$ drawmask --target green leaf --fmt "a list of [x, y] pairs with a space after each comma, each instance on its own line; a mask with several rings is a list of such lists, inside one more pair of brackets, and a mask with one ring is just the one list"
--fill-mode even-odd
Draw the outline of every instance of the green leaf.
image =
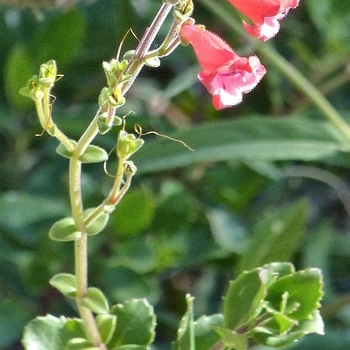
[[193, 153], [181, 144], [165, 139], [158, 139], [147, 143], [132, 157], [140, 172], [150, 172], [173, 169], [177, 167], [182, 167], [202, 162], [212, 162], [234, 160], [253, 160], [264, 161], [287, 160], [318, 160], [335, 154], [339, 152], [348, 152], [350, 145], [331, 124], [321, 121], [296, 118], [281, 118], [252, 117], [243, 119], [203, 124], [196, 127], [192, 126], [188, 129], [169, 135], [176, 139], [181, 140], [194, 149]]
[[277, 209], [274, 213], [269, 213], [255, 230], [253, 238], [242, 257], [240, 264], [240, 270], [242, 271], [251, 269], [273, 261], [289, 261], [292, 257], [298, 247], [305, 232], [308, 216], [309, 208], [309, 204], [306, 200], [301, 200], [286, 207]]
[[122, 304], [118, 304], [113, 307], [110, 314], [116, 315], [118, 320], [116, 329], [109, 344], [109, 348], [119, 348], [119, 346], [131, 344], [139, 345], [148, 347], [153, 342], [155, 335], [155, 330], [156, 320], [152, 306], [148, 303], [146, 299], [131, 299]]
[[[79, 160], [83, 163], [97, 163], [106, 161], [108, 158], [108, 153], [102, 148], [98, 146], [94, 145], [89, 145], [85, 151], [84, 154], [79, 157]], [[64, 144], [60, 143], [58, 147], [56, 149], [56, 153], [64, 157], [69, 159], [73, 156], [73, 152], [67, 149]], [[72, 140], [70, 140], [73, 145], [76, 145], [76, 141]]]
[[239, 221], [237, 217], [230, 212], [221, 208], [212, 208], [207, 210], [207, 214], [214, 239], [219, 244], [222, 249], [227, 250], [231, 252], [241, 254], [246, 251], [248, 240], [249, 238], [247, 230], [244, 227]]
[[57, 274], [53, 277], [50, 279], [49, 283], [58, 290], [64, 295], [70, 297], [75, 297], [77, 281], [76, 276], [66, 273], [60, 273], [62, 274]]
[[92, 345], [87, 339], [83, 338], [74, 338], [69, 341], [64, 349], [65, 350], [98, 350], [100, 349], [92, 346]]
[[114, 214], [111, 218], [111, 225], [115, 230], [118, 235], [135, 235], [139, 233], [150, 225], [154, 215], [154, 208], [155, 206], [152, 194], [142, 189], [133, 189], [128, 191], [116, 208]]
[[215, 326], [223, 326], [224, 319], [222, 314], [216, 314], [208, 316], [202, 316], [195, 321], [194, 323], [195, 341], [196, 349], [209, 349], [213, 347], [220, 339], [220, 337], [217, 332], [214, 332]]
[[82, 233], [76, 229], [74, 219], [71, 217], [61, 219], [53, 224], [49, 231], [49, 236], [52, 240], [64, 242], [70, 241], [74, 241], [78, 239], [82, 236]]
[[108, 302], [102, 291], [97, 288], [93, 287], [89, 287], [87, 291], [87, 296], [83, 298], [83, 302], [84, 306], [88, 308], [97, 314], [105, 314], [109, 312], [109, 307]]
[[195, 350], [196, 347], [195, 342], [194, 328], [193, 309], [193, 302], [194, 298], [189, 295], [186, 295], [187, 308], [186, 312], [182, 318], [179, 325], [178, 329], [177, 338], [175, 342], [173, 343], [172, 350]]
[[67, 340], [65, 336], [64, 327], [66, 320], [64, 317], [58, 318], [49, 315], [45, 317], [38, 317], [30, 322], [25, 328], [23, 337], [22, 341], [23, 345], [26, 350], [49, 350], [63, 350]]
[[[320, 307], [320, 301], [323, 295], [322, 288], [323, 287], [322, 274], [320, 270], [314, 268], [300, 271], [293, 274], [282, 277], [269, 286], [266, 299], [275, 309], [285, 313], [289, 317], [295, 320], [303, 320], [308, 318], [316, 309]], [[279, 310], [284, 293], [287, 293], [287, 298], [284, 310]]]
[[117, 321], [117, 317], [115, 315], [105, 314], [100, 314], [96, 316], [96, 322], [102, 341], [104, 344], [108, 344], [111, 339], [116, 328]]
[[310, 316], [310, 318], [299, 322], [291, 331], [287, 332], [277, 333], [279, 332], [271, 332], [271, 329], [267, 329], [263, 327], [257, 327], [252, 330], [252, 334], [253, 338], [257, 343], [273, 347], [279, 347], [294, 344], [298, 340], [308, 334], [314, 333], [322, 335], [324, 334], [323, 327], [323, 321], [318, 311], [314, 311]]
[[153, 57], [148, 59], [147, 59], [144, 61], [145, 65], [153, 68], [158, 68], [160, 65], [160, 59], [157, 57]]
[[6, 92], [8, 100], [13, 107], [18, 110], [24, 112], [34, 108], [34, 105], [32, 100], [23, 96], [19, 95], [19, 90], [26, 84], [33, 72], [31, 64], [31, 60], [29, 55], [27, 51], [23, 46], [19, 45], [14, 45], [7, 58], [5, 70], [5, 84]]
[[[63, 143], [60, 143], [56, 149], [56, 153], [62, 156], [63, 157], [68, 158], [68, 159], [72, 157], [73, 153], [73, 152], [67, 149]], [[72, 140], [69, 141], [75, 146], [76, 145], [76, 141]]]
[[82, 319], [74, 318], [69, 318], [66, 322], [65, 327], [64, 327], [67, 334], [69, 334], [72, 339], [75, 338], [82, 338], [86, 337], [84, 325]]
[[272, 263], [249, 271], [245, 271], [238, 276], [236, 280], [230, 282], [229, 288], [224, 298], [223, 308], [224, 320], [224, 327], [234, 330], [240, 327], [249, 321], [255, 319], [262, 310], [264, 304], [264, 300], [267, 295], [267, 288], [282, 276], [288, 275], [294, 271], [293, 265], [289, 263]]
[[241, 350], [246, 350], [248, 345], [248, 340], [247, 335], [238, 333], [229, 329], [222, 327], [215, 326], [214, 328], [221, 337], [222, 342], [230, 349]]
[[[86, 226], [86, 233], [89, 235], [95, 235], [101, 232], [106, 226], [108, 222], [109, 218], [109, 213], [103, 212], [99, 215], [87, 225]], [[91, 208], [84, 210], [83, 215], [85, 220], [94, 212], [96, 208]]]
[[108, 160], [108, 153], [102, 148], [98, 146], [94, 145], [89, 145], [83, 155], [79, 157], [79, 160], [83, 163], [96, 163], [103, 162], [107, 160]]
[[259, 275], [259, 269], [253, 269], [255, 270], [243, 272], [236, 280], [230, 282], [229, 288], [224, 298], [223, 308], [224, 320], [224, 327], [234, 330], [246, 323], [253, 313], [256, 313], [259, 309], [263, 300], [267, 293], [266, 289], [263, 284]]
[[59, 12], [59, 14], [44, 22], [41, 28], [37, 32], [32, 44], [29, 48], [36, 61], [34, 62], [44, 62], [53, 58], [57, 61], [58, 67], [64, 68], [65, 65], [69, 64], [83, 42], [85, 31], [85, 24], [83, 14], [76, 8], [69, 11]]

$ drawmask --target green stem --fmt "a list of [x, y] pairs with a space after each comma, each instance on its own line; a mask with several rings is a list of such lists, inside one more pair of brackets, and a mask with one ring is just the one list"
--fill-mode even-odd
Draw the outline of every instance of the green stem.
[[85, 307], [82, 303], [83, 298], [87, 295], [88, 281], [87, 240], [87, 236], [85, 229], [83, 214], [83, 206], [81, 188], [81, 171], [82, 165], [75, 154], [70, 160], [69, 169], [70, 199], [72, 213], [76, 228], [82, 233], [82, 237], [75, 242], [75, 274], [77, 279], [76, 294], [76, 301], [79, 313], [84, 323], [87, 337], [92, 344], [102, 350], [106, 350], [106, 347], [102, 343], [93, 314], [89, 309]]
[[45, 130], [52, 136], [59, 140], [69, 151], [73, 151], [74, 150], [74, 146], [71, 141], [57, 126], [53, 121], [52, 118], [52, 106], [50, 102], [50, 88], [46, 88], [45, 91], [44, 97], [42, 100], [42, 110], [43, 115], [38, 117], [41, 121], [42, 119], [42, 125]]
[[79, 157], [80, 156], [84, 153], [86, 149], [91, 143], [98, 133], [98, 127], [97, 122], [99, 114], [100, 116], [101, 110], [101, 106], [96, 113], [93, 119], [81, 137], [77, 143], [75, 151], [77, 156]]
[[224, 6], [220, 5], [210, 0], [198, 0], [201, 2], [214, 13], [224, 21], [227, 26], [237, 32], [256, 47], [257, 51], [261, 52], [270, 63], [275, 65], [295, 86], [313, 102], [327, 119], [350, 141], [350, 127], [340, 114], [316, 87], [292, 65], [277, 52], [272, 47], [266, 43], [262, 43], [245, 32], [241, 24], [234, 20], [232, 14], [226, 10]]
[[[119, 175], [117, 176], [112, 189], [107, 199], [102, 202], [85, 220], [85, 227], [87, 227], [95, 220], [106, 210], [106, 206], [108, 206], [108, 213], [111, 213], [115, 208], [115, 207], [120, 201], [124, 195], [130, 187], [133, 174], [127, 174], [126, 177], [125, 183], [121, 188], [123, 177], [123, 175]], [[118, 166], [118, 174], [120, 174], [120, 169]]]
[[108, 203], [114, 205], [116, 204], [116, 200], [118, 197], [123, 180], [124, 170], [124, 160], [120, 159], [118, 161], [118, 166], [115, 180], [112, 188], [108, 197]]

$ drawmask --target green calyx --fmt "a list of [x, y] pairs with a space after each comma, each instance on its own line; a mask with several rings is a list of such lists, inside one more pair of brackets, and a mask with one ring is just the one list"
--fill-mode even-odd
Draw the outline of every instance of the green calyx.
[[136, 138], [134, 134], [129, 133], [122, 129], [119, 133], [117, 145], [117, 155], [119, 159], [126, 160], [133, 154], [140, 149], [144, 142], [141, 138]]

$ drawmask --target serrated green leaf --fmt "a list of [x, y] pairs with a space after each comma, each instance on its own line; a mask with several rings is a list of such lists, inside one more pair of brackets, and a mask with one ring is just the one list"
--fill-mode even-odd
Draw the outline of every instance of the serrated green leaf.
[[53, 224], [49, 231], [49, 236], [52, 240], [64, 242], [70, 241], [74, 241], [78, 239], [82, 236], [82, 233], [76, 229], [74, 219], [71, 217], [61, 219]]
[[69, 318], [66, 323], [64, 329], [65, 327], [66, 332], [72, 337], [70, 338], [83, 338], [86, 336], [85, 331], [84, 324], [82, 320], [83, 319], [73, 318]]
[[102, 291], [100, 289], [93, 287], [89, 287], [87, 291], [87, 295], [83, 299], [83, 305], [88, 308], [92, 311], [97, 314], [105, 314], [109, 312], [109, 307], [108, 302]]
[[306, 200], [301, 200], [284, 208], [280, 208], [267, 215], [256, 229], [253, 238], [242, 257], [240, 264], [240, 271], [248, 270], [275, 261], [289, 261], [299, 245], [303, 235], [305, 233], [309, 209], [309, 204]]
[[272, 332], [271, 329], [266, 328], [262, 327], [257, 327], [252, 330], [252, 334], [253, 338], [257, 343], [273, 347], [278, 347], [285, 346], [293, 344], [298, 340], [308, 334], [314, 333], [322, 335], [324, 334], [323, 323], [322, 317], [320, 316], [319, 311], [315, 311], [310, 315], [310, 319], [300, 321], [288, 332]]
[[96, 322], [101, 338], [101, 339], [104, 344], [108, 344], [112, 337], [116, 327], [117, 322], [117, 318], [115, 315], [105, 314], [100, 314], [96, 316]]
[[193, 302], [194, 298], [189, 295], [186, 295], [187, 310], [181, 320], [178, 328], [177, 337], [176, 341], [172, 345], [172, 350], [195, 350], [196, 346], [195, 345], [194, 324], [193, 313]]
[[224, 320], [224, 327], [234, 330], [246, 323], [253, 313], [260, 308], [263, 300], [267, 293], [266, 289], [261, 280], [259, 274], [259, 269], [255, 269], [251, 271], [247, 271], [240, 274], [236, 280], [230, 283], [229, 288], [224, 298], [223, 308]]
[[203, 316], [198, 319], [194, 322], [194, 326], [195, 338], [196, 349], [209, 349], [213, 347], [215, 343], [216, 343], [220, 340], [220, 336], [214, 331], [214, 326], [223, 326], [224, 319], [222, 314], [216, 314], [208, 316]]
[[94, 145], [89, 145], [83, 155], [79, 157], [79, 160], [83, 163], [97, 163], [106, 161], [108, 158], [108, 153], [102, 148], [98, 146]]
[[30, 322], [24, 329], [24, 335], [22, 341], [23, 346], [27, 350], [49, 350], [62, 350], [68, 340], [64, 331], [64, 326], [66, 322], [66, 319], [62, 317], [58, 318], [49, 315], [45, 317], [38, 317]]
[[225, 346], [229, 348], [229, 349], [240, 350], [246, 350], [248, 345], [248, 339], [247, 335], [243, 334], [240, 334], [229, 329], [223, 327], [215, 326], [214, 328], [218, 334], [220, 334], [221, 339]]
[[[106, 226], [108, 222], [109, 218], [109, 213], [103, 212], [99, 215], [92, 221], [87, 225], [86, 226], [86, 233], [89, 235], [95, 235], [101, 232]], [[84, 211], [83, 214], [85, 221], [89, 216], [90, 214], [94, 212], [96, 208], [89, 208]]]
[[70, 297], [75, 297], [77, 281], [76, 276], [66, 273], [60, 273], [62, 274], [57, 274], [53, 277], [50, 279], [49, 283], [64, 295]]
[[280, 118], [252, 117], [242, 119], [203, 124], [196, 127], [192, 126], [188, 129], [169, 135], [174, 138], [183, 141], [195, 151], [190, 151], [180, 143], [158, 138], [154, 141], [147, 143], [132, 157], [138, 168], [138, 172], [152, 172], [162, 170], [167, 170], [190, 165], [201, 162], [206, 162], [234, 160], [253, 160], [264, 161], [287, 160], [318, 160], [335, 154], [339, 152], [348, 152], [349, 144], [331, 124], [321, 121], [296, 118]]
[[297, 271], [296, 273], [282, 277], [269, 286], [266, 299], [276, 310], [280, 309], [282, 299], [284, 294], [288, 292], [287, 297], [288, 298], [285, 312], [287, 316], [295, 320], [300, 320], [307, 319], [310, 315], [313, 312], [320, 307], [320, 301], [323, 295], [322, 288], [323, 287], [322, 274], [319, 269], [305, 269], [307, 270]]
[[146, 299], [131, 299], [122, 304], [118, 304], [113, 307], [110, 313], [117, 316], [117, 327], [109, 344], [109, 348], [118, 348], [123, 345], [133, 344], [147, 347], [153, 342], [155, 335], [155, 331], [156, 319], [153, 310], [153, 308]]

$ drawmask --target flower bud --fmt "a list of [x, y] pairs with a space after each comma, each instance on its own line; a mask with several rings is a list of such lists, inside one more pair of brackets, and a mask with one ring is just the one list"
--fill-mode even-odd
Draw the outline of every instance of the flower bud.
[[124, 130], [120, 130], [117, 145], [117, 154], [118, 158], [123, 160], [124, 161], [126, 160], [133, 154], [143, 145], [144, 141], [144, 140], [140, 138], [136, 138], [134, 134], [129, 133]]
[[41, 65], [39, 71], [39, 82], [50, 87], [52, 87], [54, 84], [56, 80], [57, 76], [57, 68], [55, 60], [51, 60], [46, 63]]

